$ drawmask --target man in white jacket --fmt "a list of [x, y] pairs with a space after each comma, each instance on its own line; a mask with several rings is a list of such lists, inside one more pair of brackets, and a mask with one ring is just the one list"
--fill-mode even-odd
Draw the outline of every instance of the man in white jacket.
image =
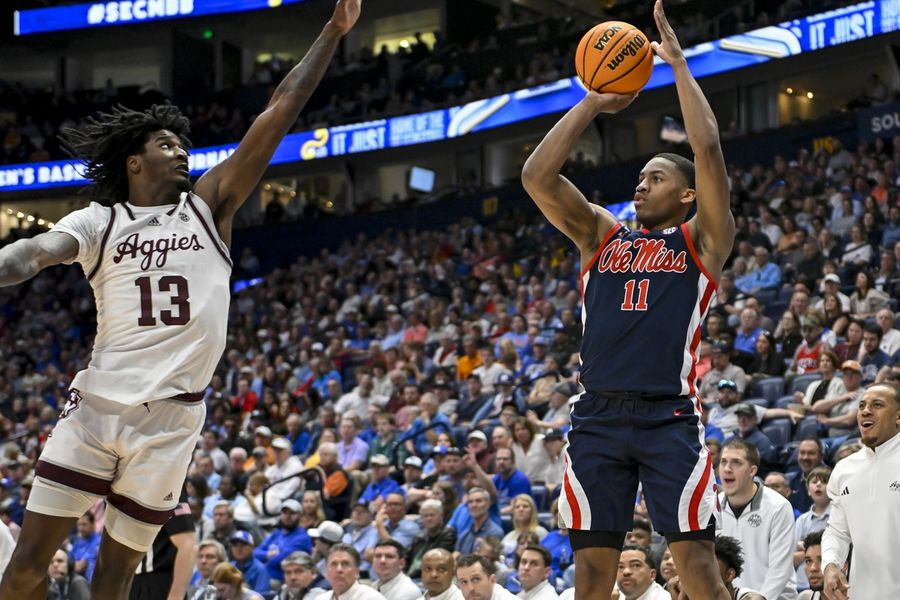
[[426, 591], [420, 600], [465, 600], [463, 595], [453, 582], [455, 574], [455, 562], [451, 552], [441, 548], [435, 548], [425, 553], [422, 560], [422, 583]]
[[407, 575], [403, 572], [406, 562], [405, 558], [406, 548], [394, 539], [379, 541], [374, 548], [374, 555], [372, 561], [372, 567], [377, 579], [372, 585], [377, 591], [390, 600], [417, 600], [422, 595], [418, 588]]
[[748, 587], [757, 590], [768, 600], [795, 600], [797, 594], [793, 561], [794, 539], [794, 520], [792, 506], [782, 495], [766, 487], [755, 478], [760, 462], [759, 452], [756, 447], [742, 440], [734, 439], [723, 447], [719, 469], [723, 492], [719, 494], [719, 501], [722, 507], [721, 518], [717, 535], [727, 535], [739, 541], [745, 553], [744, 570], [740, 577], [735, 579], [735, 587]]
[[[900, 530], [900, 388], [889, 383], [871, 385], [860, 401], [857, 419], [863, 448], [837, 463], [828, 485], [828, 493], [832, 500], [831, 516], [822, 540], [822, 561], [825, 579], [824, 593], [831, 600], [865, 600], [871, 598], [900, 598], [900, 570], [896, 566], [896, 532]], [[849, 583], [842, 570], [852, 543], [853, 551]]]
[[519, 600], [517, 597], [496, 583], [495, 566], [489, 559], [475, 554], [467, 554], [460, 557], [457, 562], [456, 571], [458, 585], [464, 596], [465, 600]]

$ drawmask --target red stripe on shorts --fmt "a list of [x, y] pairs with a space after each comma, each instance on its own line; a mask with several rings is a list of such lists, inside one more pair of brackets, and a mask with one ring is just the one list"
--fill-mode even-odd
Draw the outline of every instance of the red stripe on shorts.
[[567, 500], [571, 508], [573, 521], [568, 528], [575, 529], [581, 529], [581, 514], [579, 505], [570, 482], [568, 473], [569, 463], [567, 452], [564, 456], [566, 471], [564, 475], [564, 487]]
[[43, 460], [39, 460], [35, 468], [35, 474], [40, 477], [93, 495], [104, 496], [109, 494], [111, 482], [106, 480], [69, 469]]
[[710, 476], [711, 468], [711, 456], [708, 451], [704, 472], [693, 493], [690, 501], [688, 514], [689, 524], [692, 531], [698, 531], [702, 529], [699, 523], [699, 506], [703, 496]]

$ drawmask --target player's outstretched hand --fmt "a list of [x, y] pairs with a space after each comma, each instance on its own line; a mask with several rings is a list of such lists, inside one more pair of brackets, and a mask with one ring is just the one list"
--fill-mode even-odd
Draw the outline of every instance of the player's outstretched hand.
[[337, 27], [343, 35], [347, 34], [355, 24], [360, 16], [361, 8], [361, 0], [338, 0], [336, 4], [332, 18], [330, 19], [330, 23]]
[[631, 104], [639, 93], [627, 94], [600, 93], [593, 91], [589, 91], [583, 101], [590, 103], [597, 113], [616, 113], [622, 110]]
[[660, 36], [660, 42], [651, 42], [651, 48], [656, 55], [669, 64], [673, 65], [677, 62], [684, 61], [684, 55], [682, 49], [674, 31], [667, 19], [664, 12], [662, 0], [656, 0], [653, 12], [654, 17]]
[[826, 566], [824, 573], [824, 579], [823, 594], [829, 600], [847, 600], [848, 583], [842, 571], [834, 564], [830, 564]]

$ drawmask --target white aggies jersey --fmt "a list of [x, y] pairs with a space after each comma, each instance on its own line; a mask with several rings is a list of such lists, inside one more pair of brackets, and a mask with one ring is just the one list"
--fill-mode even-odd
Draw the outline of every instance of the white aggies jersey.
[[81, 264], [95, 294], [98, 327], [90, 365], [75, 376], [72, 388], [127, 405], [180, 396], [187, 400], [200, 400], [225, 347], [230, 296], [229, 280], [232, 267], [227, 248], [218, 235], [209, 207], [201, 198], [184, 192], [177, 204], [143, 208], [120, 202], [111, 208], [94, 203], [61, 219], [53, 229], [76, 237], [80, 250], [75, 260]]

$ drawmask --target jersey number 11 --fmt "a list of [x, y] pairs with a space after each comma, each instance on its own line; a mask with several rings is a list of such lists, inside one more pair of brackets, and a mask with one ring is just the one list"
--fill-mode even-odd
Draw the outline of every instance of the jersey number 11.
[[623, 303], [620, 307], [622, 311], [646, 311], [648, 308], [647, 300], [648, 296], [650, 281], [649, 279], [644, 279], [637, 282], [638, 293], [636, 303], [634, 301], [636, 282], [635, 278], [625, 282], [625, 291]]

